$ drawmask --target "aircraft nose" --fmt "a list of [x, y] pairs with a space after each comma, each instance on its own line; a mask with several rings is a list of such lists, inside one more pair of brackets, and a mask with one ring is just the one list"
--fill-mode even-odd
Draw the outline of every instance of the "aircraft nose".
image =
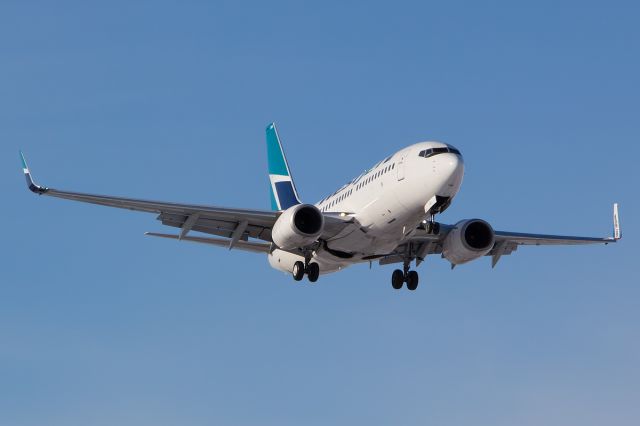
[[462, 172], [464, 168], [464, 164], [462, 159], [460, 155], [450, 153], [441, 156], [440, 160], [441, 160], [438, 168], [442, 170], [443, 174], [448, 175], [452, 177]]
[[446, 187], [448, 187], [452, 192], [457, 192], [461, 184], [464, 173], [464, 162], [460, 154], [448, 153], [447, 154], [438, 155], [438, 160], [437, 171], [444, 181]]

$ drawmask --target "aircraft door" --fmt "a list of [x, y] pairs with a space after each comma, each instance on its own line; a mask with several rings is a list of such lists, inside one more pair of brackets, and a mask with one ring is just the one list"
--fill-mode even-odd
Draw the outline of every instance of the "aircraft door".
[[404, 155], [397, 164], [397, 180], [399, 181], [403, 180], [405, 176], [404, 173]]

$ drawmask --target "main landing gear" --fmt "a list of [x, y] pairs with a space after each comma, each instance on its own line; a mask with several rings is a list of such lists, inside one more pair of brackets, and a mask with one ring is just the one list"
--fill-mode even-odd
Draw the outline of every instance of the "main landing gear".
[[[309, 281], [313, 283], [317, 281], [319, 276], [320, 270], [318, 264], [314, 262], [310, 263], [308, 261], [304, 263], [301, 261], [296, 261], [293, 266], [292, 274], [295, 281], [301, 281], [306, 273]], [[305, 263], [307, 264], [305, 268]]]
[[417, 272], [409, 270], [410, 266], [409, 262], [404, 262], [404, 271], [399, 269], [394, 270], [392, 274], [392, 287], [397, 290], [401, 289], [405, 281], [407, 285], [407, 289], [413, 291], [417, 289], [419, 281], [419, 277]]

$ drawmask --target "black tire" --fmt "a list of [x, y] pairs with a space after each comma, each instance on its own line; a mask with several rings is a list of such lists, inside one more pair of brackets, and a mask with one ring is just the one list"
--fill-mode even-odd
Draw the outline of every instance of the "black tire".
[[304, 268], [304, 263], [300, 261], [298, 261], [294, 263], [292, 273], [293, 277], [295, 281], [299, 281], [303, 279], [305, 271]]
[[316, 263], [311, 263], [308, 265], [307, 274], [308, 280], [313, 283], [317, 281], [320, 273], [320, 269], [318, 264]]
[[419, 281], [419, 277], [417, 272], [415, 271], [409, 271], [407, 275], [407, 289], [411, 291], [413, 291], [417, 289]]
[[398, 269], [397, 269], [393, 271], [392, 276], [392, 287], [397, 290], [401, 289], [403, 285], [404, 281], [404, 275], [402, 271]]

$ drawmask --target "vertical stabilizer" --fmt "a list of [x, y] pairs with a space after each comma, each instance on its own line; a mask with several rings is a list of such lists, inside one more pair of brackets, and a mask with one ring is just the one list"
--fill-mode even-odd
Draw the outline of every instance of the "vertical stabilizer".
[[295, 185], [293, 181], [288, 163], [285, 156], [275, 124], [271, 123], [266, 129], [266, 135], [268, 162], [268, 167], [270, 183], [271, 202], [272, 210], [285, 210], [292, 206], [301, 203]]

